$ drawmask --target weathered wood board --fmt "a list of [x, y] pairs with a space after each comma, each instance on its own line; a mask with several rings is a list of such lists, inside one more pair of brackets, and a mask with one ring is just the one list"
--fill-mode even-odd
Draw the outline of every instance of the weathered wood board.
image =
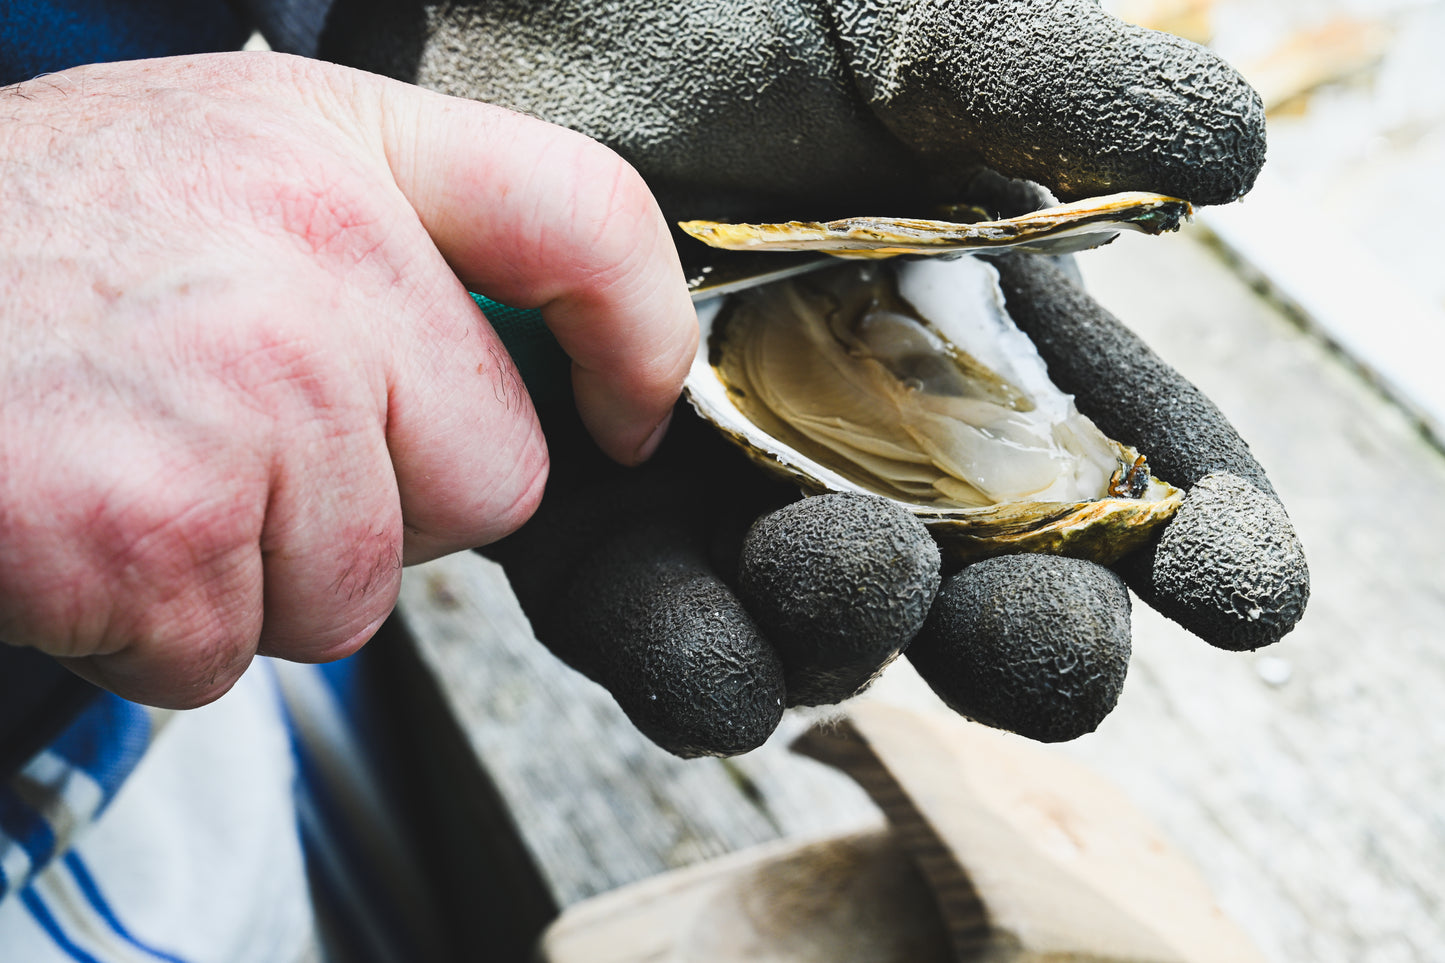
[[[1326, 962], [1440, 960], [1445, 939], [1445, 657], [1445, 459], [1421, 437], [1414, 424], [1367, 386], [1337, 356], [1271, 310], [1192, 237], [1178, 237], [1153, 246], [1121, 242], [1080, 260], [1092, 291], [1222, 406], [1270, 474], [1303, 539], [1312, 575], [1312, 598], [1302, 626], [1279, 644], [1246, 657], [1213, 650], [1137, 605], [1134, 661], [1121, 705], [1095, 735], [1072, 744], [1068, 751], [1114, 777], [1200, 863], [1224, 904], [1274, 960]], [[1419, 350], [1445, 358], [1445, 332], [1419, 331]]]
[[[1445, 531], [1445, 459], [1349, 368], [1242, 284], [1195, 234], [1120, 242], [1079, 258], [1092, 290], [1221, 405], [1264, 463], [1301, 532], [1315, 586], [1306, 620], [1286, 641], [1253, 655], [1215, 651], [1141, 606], [1135, 606], [1135, 658], [1120, 706], [1097, 732], [1061, 749], [1118, 783], [1202, 871], [1224, 907], [1271, 960], [1354, 963], [1438, 960], [1445, 940], [1445, 722], [1439, 695], [1445, 691], [1445, 587], [1438, 544]], [[766, 840], [837, 832], [876, 820], [872, 806], [845, 777], [786, 752], [785, 742], [805, 726], [795, 719], [764, 749], [735, 761], [675, 761], [636, 736], [601, 690], [564, 668], [532, 640], [497, 571], [479, 559], [458, 556], [407, 573], [401, 613], [473, 756], [485, 768], [556, 905]], [[922, 705], [931, 695], [900, 665], [889, 670], [877, 696]], [[1438, 336], [1422, 332], [1422, 351]]]
[[498, 567], [476, 556], [457, 556], [408, 571], [403, 590], [402, 616], [426, 664], [431, 667], [478, 760], [485, 766], [504, 801], [514, 809], [517, 829], [559, 906], [668, 870], [783, 837], [817, 835], [876, 824], [877, 812], [864, 793], [838, 772], [788, 752], [788, 739], [807, 728], [802, 718], [791, 719], [764, 748], [737, 759], [681, 760], [663, 751], [636, 732], [604, 690], [563, 665], [536, 642]]

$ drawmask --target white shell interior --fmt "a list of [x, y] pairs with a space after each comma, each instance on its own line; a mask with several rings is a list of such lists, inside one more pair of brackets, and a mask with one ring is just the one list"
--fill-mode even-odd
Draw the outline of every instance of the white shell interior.
[[[1012, 501], [1081, 502], [1105, 497], [1113, 475], [1121, 466], [1118, 447], [1101, 434], [1048, 379], [1045, 365], [1031, 343], [1007, 315], [996, 271], [983, 259], [965, 257], [954, 260], [918, 260], [882, 266], [858, 266], [858, 271], [896, 270], [898, 293], [929, 322], [932, 332], [920, 326], [901, 335], [911, 351], [921, 338], [947, 339], [1032, 401], [1031, 410], [1005, 410], [958, 397], [947, 385], [935, 393], [927, 385], [907, 383], [875, 401], [850, 395], [849, 400], [872, 406], [862, 415], [832, 417], [836, 397], [807, 410], [812, 397], [800, 399], [799, 419], [828, 435], [865, 420], [875, 425], [892, 417], [900, 394], [909, 407], [907, 432], [925, 435], [921, 460], [944, 466], [947, 473], [936, 495], [903, 496], [882, 491], [904, 505], [962, 509]], [[719, 299], [697, 305], [704, 333], [687, 381], [690, 399], [701, 414], [733, 436], [816, 487], [836, 491], [878, 491], [854, 481], [838, 470], [763, 431], [738, 405], [709, 359], [709, 336], [723, 303]], [[893, 349], [889, 334], [876, 341], [871, 334], [865, 352], [885, 355]], [[967, 422], [976, 410], [984, 410], [983, 421]], [[896, 316], [888, 316], [883, 328], [895, 325]], [[955, 493], [977, 485], [978, 493]]]

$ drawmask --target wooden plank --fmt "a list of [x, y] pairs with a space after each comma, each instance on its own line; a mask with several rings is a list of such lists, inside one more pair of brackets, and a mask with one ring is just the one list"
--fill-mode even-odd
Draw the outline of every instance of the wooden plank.
[[874, 698], [853, 702], [842, 726], [813, 729], [798, 742], [798, 750], [842, 768], [864, 785], [932, 885], [954, 944], [955, 961], [1004, 960], [1016, 963], [1086, 960], [1096, 963], [1263, 963], [1243, 933], [1222, 915], [1204, 881], [1115, 786], [1062, 754], [1013, 734], [993, 730], [946, 712], [898, 708]]
[[[1445, 941], [1445, 718], [1438, 709], [1445, 686], [1445, 594], [1440, 577], [1440, 540], [1445, 531], [1445, 461], [1404, 415], [1358, 378], [1335, 355], [1245, 288], [1198, 239], [1187, 235], [1152, 246], [1122, 242], [1080, 260], [1091, 290], [1222, 406], [1266, 467], [1301, 535], [1311, 567], [1313, 592], [1306, 618], [1290, 637], [1249, 657], [1214, 650], [1137, 605], [1134, 660], [1121, 704], [1096, 735], [1071, 744], [1068, 751], [1119, 781], [1201, 867], [1230, 912], [1274, 960], [1319, 962], [1436, 960]], [[1422, 346], [1438, 333], [1419, 331]]]
[[766, 746], [740, 759], [681, 760], [662, 751], [636, 732], [604, 690], [562, 665], [535, 640], [498, 567], [480, 558], [463, 554], [408, 571], [402, 591], [402, 616], [424, 663], [434, 674], [474, 753], [516, 815], [516, 828], [559, 906], [669, 870], [777, 838], [825, 834], [871, 824], [878, 816], [865, 794], [840, 773], [787, 752], [787, 742], [807, 725], [802, 718], [791, 719]]
[[1115, 787], [1057, 752], [939, 711], [907, 711], [868, 697], [851, 702], [841, 720], [814, 727], [795, 744], [799, 750], [848, 772], [886, 813], [888, 829], [799, 844], [784, 841], [651, 878], [569, 907], [547, 932], [539, 956], [548, 963], [813, 963], [915, 963], [951, 961], [1141, 963], [1259, 963], [1260, 957], [1236, 926], [1223, 917], [1202, 880]]
[[949, 963], [954, 959], [929, 886], [914, 861], [887, 829], [879, 829], [804, 843], [780, 841], [645, 880], [571, 907], [546, 933], [539, 952], [539, 963], [833, 963]]

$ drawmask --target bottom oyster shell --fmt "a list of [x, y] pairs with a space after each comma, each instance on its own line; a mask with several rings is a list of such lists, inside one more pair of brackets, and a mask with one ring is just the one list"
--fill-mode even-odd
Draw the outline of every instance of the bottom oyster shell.
[[693, 406], [759, 463], [796, 481], [809, 493], [836, 491], [870, 492], [892, 499], [920, 517], [956, 561], [1014, 552], [1065, 554], [1107, 563], [1143, 544], [1177, 509], [1183, 493], [1150, 475], [1144, 459], [1135, 450], [1107, 438], [1051, 383], [1034, 347], [1008, 317], [994, 269], [981, 259], [850, 264], [768, 285], [698, 306], [705, 333], [686, 386]]

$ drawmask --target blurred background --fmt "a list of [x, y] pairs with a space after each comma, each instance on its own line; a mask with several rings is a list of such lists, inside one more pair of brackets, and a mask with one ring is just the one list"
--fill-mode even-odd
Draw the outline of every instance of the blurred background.
[[1320, 335], [1342, 349], [1379, 387], [1421, 421], [1437, 442], [1445, 440], [1445, 387], [1434, 350], [1445, 322], [1445, 242], [1438, 228], [1445, 216], [1445, 198], [1436, 185], [1445, 171], [1445, 4], [1431, 0], [1104, 0], [1104, 7], [1122, 18], [1210, 45], [1241, 70], [1263, 96], [1269, 116], [1269, 160], [1255, 190], [1241, 204], [1203, 212], [1199, 221], [1238, 259], [1239, 266]]

